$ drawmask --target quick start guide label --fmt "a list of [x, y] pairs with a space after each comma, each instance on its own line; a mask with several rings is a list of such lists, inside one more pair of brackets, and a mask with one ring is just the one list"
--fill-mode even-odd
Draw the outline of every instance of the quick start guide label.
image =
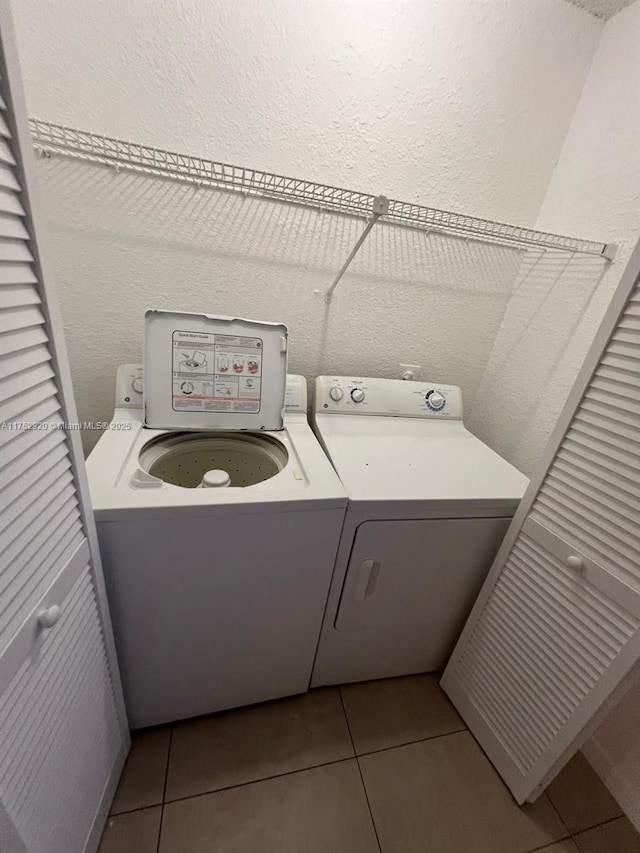
[[263, 342], [260, 338], [198, 332], [174, 331], [172, 335], [172, 407], [174, 411], [194, 411], [227, 413], [259, 413], [261, 406], [262, 358]]

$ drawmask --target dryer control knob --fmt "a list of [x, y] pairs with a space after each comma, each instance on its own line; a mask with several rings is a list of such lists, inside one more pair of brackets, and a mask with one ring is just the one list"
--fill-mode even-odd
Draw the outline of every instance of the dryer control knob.
[[364, 401], [365, 397], [365, 393], [363, 389], [355, 387], [351, 391], [351, 399], [356, 403], [360, 403]]
[[338, 387], [332, 387], [329, 392], [330, 398], [334, 401], [339, 401], [343, 398], [344, 394], [343, 390]]
[[143, 393], [143, 382], [142, 377], [138, 376], [132, 380], [132, 388], [135, 392], [140, 394]]
[[435, 410], [441, 410], [445, 403], [445, 398], [440, 392], [434, 391], [427, 397], [427, 402], [430, 407]]

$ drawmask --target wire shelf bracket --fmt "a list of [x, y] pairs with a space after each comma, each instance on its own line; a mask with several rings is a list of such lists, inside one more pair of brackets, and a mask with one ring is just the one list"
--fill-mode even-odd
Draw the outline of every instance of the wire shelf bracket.
[[363, 231], [341, 269], [337, 275], [325, 296], [325, 302], [330, 303], [334, 291], [340, 281], [359, 250], [379, 218], [387, 213], [389, 209], [389, 200], [384, 196], [376, 196], [373, 200], [371, 215]]
[[534, 247], [597, 256], [609, 261], [615, 259], [617, 244], [592, 241], [512, 225], [374, 195], [178, 153], [100, 135], [31, 117], [29, 121], [34, 148], [46, 157], [56, 154], [136, 172], [190, 182], [199, 187], [223, 188], [241, 193], [367, 219], [364, 230], [324, 298], [329, 302], [339, 282], [375, 224], [383, 217], [385, 222], [523, 249]]

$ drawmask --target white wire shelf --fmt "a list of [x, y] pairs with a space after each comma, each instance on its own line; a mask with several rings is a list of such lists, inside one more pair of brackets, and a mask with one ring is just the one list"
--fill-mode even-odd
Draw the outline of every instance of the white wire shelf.
[[[129, 170], [187, 181], [197, 185], [221, 188], [359, 217], [370, 217], [382, 197], [182, 154], [75, 129], [31, 117], [30, 126], [34, 147], [46, 156], [58, 154]], [[611, 260], [615, 251], [615, 245], [534, 230], [396, 200], [388, 200], [388, 208], [380, 217], [386, 222], [500, 244], [525, 248], [532, 247], [599, 256]]]

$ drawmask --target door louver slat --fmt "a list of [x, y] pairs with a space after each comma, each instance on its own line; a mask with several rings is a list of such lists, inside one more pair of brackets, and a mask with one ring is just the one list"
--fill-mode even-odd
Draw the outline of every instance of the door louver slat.
[[8, 410], [13, 410], [17, 403], [15, 397], [25, 391], [42, 384], [53, 377], [54, 373], [49, 361], [24, 369], [18, 376], [14, 375], [0, 381], [0, 398], [3, 402], [3, 409], [5, 405]]
[[[59, 402], [55, 394], [51, 394], [42, 398], [33, 406], [20, 413], [20, 419], [28, 423], [37, 423], [50, 417], [60, 410]], [[11, 457], [6, 458], [6, 454], [12, 452], [6, 448], [11, 442], [18, 439], [23, 430], [5, 429], [0, 429], [0, 448], [3, 448], [0, 458], [0, 469], [10, 461]]]
[[637, 499], [639, 490], [632, 480], [623, 476], [613, 476], [604, 465], [591, 464], [578, 455], [574, 454], [564, 448], [559, 452], [556, 465], [559, 469], [573, 474], [578, 478], [592, 482], [595, 487], [615, 497], [621, 493], [625, 495], [625, 500]]
[[54, 396], [57, 392], [57, 387], [53, 381], [48, 380], [34, 386], [20, 395], [16, 395], [3, 405], [3, 417], [8, 421], [13, 421], [22, 420], [23, 413], [33, 407], [45, 399]]
[[5, 445], [3, 453], [6, 458], [6, 464], [2, 469], [2, 490], [6, 489], [25, 472], [36, 461], [40, 461], [56, 442], [55, 438], [49, 440], [46, 446], [41, 444], [47, 435], [59, 431], [63, 422], [60, 414], [57, 412], [51, 419], [41, 424], [37, 424], [35, 428], [26, 428], [12, 431], [14, 435], [13, 440]]
[[638, 370], [637, 366], [631, 359], [617, 355], [613, 353], [607, 353], [603, 358], [601, 362], [601, 368], [608, 368], [620, 371], [622, 374], [631, 375], [637, 374]]
[[27, 513], [37, 500], [42, 490], [51, 489], [56, 491], [57, 483], [64, 484], [73, 480], [70, 461], [68, 457], [64, 457], [55, 462], [46, 470], [30, 486], [25, 487], [13, 503], [0, 513], [0, 534], [21, 515]]
[[66, 487], [56, 492], [52, 491], [49, 495], [47, 501], [43, 495], [36, 503], [39, 512], [33, 511], [20, 517], [19, 524], [12, 525], [11, 530], [0, 536], [0, 551], [3, 560], [7, 563], [19, 560], [22, 553], [26, 551], [38, 535], [40, 531], [44, 530], [55, 517], [59, 517], [59, 512], [64, 511], [70, 506], [77, 507], [77, 502], [73, 487]]
[[613, 389], [618, 397], [626, 397], [633, 401], [637, 401], [640, 393], [640, 374], [634, 374], [630, 372], [623, 372], [619, 370], [608, 369], [605, 367], [598, 371], [593, 380], [592, 386], [608, 395]]
[[[53, 546], [57, 543], [63, 529], [66, 530], [78, 516], [75, 504], [63, 508], [63, 513], [53, 519], [49, 516], [45, 516], [34, 528], [33, 534], [26, 547], [21, 550], [10, 563], [5, 565], [0, 576], [0, 599], [6, 602], [11, 600], [10, 592], [13, 588], [14, 593], [21, 588], [28, 579], [28, 573], [45, 559]], [[0, 612], [0, 625], [4, 616]]]
[[0, 356], [0, 374], [4, 377], [8, 377], [23, 370], [42, 364], [50, 362], [51, 358], [50, 353], [47, 347], [43, 345], [39, 345], [4, 356]]
[[[630, 536], [630, 541], [626, 544], [631, 544], [634, 540], [637, 529], [634, 524], [611, 508], [611, 501], [605, 501], [600, 497], [596, 499], [578, 484], [578, 489], [568, 489], [564, 482], [555, 479], [553, 483], [549, 482], [546, 489], [553, 500], [553, 506], [573, 502], [578, 495], [580, 501], [584, 503], [594, 515], [603, 522], [614, 526], [621, 537], [625, 540]], [[548, 507], [549, 511], [553, 513], [552, 507], [541, 500], [540, 504]]]
[[17, 165], [15, 160], [12, 152], [9, 146], [5, 140], [0, 139], [0, 161], [1, 161], [9, 165]]
[[30, 285], [26, 284], [15, 284], [2, 286], [0, 289], [0, 310], [6, 308], [25, 307], [31, 305], [36, 305], [40, 303], [40, 299], [38, 295]]
[[37, 279], [30, 265], [26, 263], [0, 263], [0, 286], [15, 284], [30, 283], [36, 284]]
[[0, 242], [0, 264], [6, 262], [16, 263], [17, 262], [33, 262], [33, 257], [25, 240], [15, 239], [2, 239]]
[[67, 452], [64, 433], [62, 430], [55, 430], [42, 432], [35, 430], [26, 432], [39, 437], [38, 441], [28, 446], [21, 455], [3, 470], [3, 484], [0, 493], [7, 507], [23, 489], [30, 479], [29, 474], [33, 474], [34, 479], [38, 477], [44, 467], [56, 457], [58, 451]]
[[620, 447], [626, 452], [640, 455], [640, 451], [635, 441], [636, 430], [631, 426], [608, 419], [604, 416], [588, 410], [585, 402], [582, 409], [575, 415], [574, 423], [586, 425], [592, 430], [591, 434], [602, 435], [604, 441]]
[[30, 306], [26, 307], [20, 307], [4, 310], [0, 316], [0, 333], [11, 332], [19, 329], [23, 329], [31, 326], [44, 324], [45, 320], [38, 308]]
[[610, 409], [619, 410], [626, 416], [627, 413], [636, 416], [640, 415], [640, 404], [626, 398], [619, 393], [619, 389], [612, 383], [607, 391], [602, 391], [593, 383], [588, 394], [588, 399], [598, 404], [603, 405]]
[[0, 212], [17, 216], [24, 216], [25, 212], [14, 191], [3, 188], [0, 184]]
[[28, 233], [20, 217], [23, 213], [18, 216], [3, 212], [0, 207], [0, 238], [5, 239], [28, 239]]
[[17, 180], [13, 169], [5, 164], [0, 163], [0, 187], [19, 192], [21, 188]]
[[577, 417], [567, 434], [572, 440], [582, 443], [593, 450], [599, 452], [631, 467], [640, 469], [640, 447], [636, 447], [623, 436], [613, 433], [609, 430], [595, 429], [587, 422]]
[[640, 332], [640, 311], [637, 315], [633, 314], [629, 314], [621, 319], [619, 326], [624, 329], [631, 329]]
[[48, 341], [46, 330], [43, 326], [38, 325], [30, 328], [0, 334], [0, 355], [9, 355], [19, 351]]

